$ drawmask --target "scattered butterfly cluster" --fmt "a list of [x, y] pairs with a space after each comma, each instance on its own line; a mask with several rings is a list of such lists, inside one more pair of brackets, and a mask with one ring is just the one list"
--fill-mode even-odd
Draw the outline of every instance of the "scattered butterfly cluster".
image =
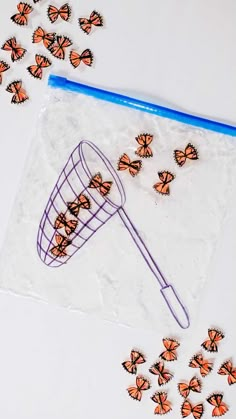
[[[157, 383], [160, 388], [174, 379], [174, 374], [166, 367], [165, 362], [177, 361], [177, 350], [181, 344], [174, 339], [170, 338], [163, 338], [164, 350], [159, 356], [159, 360], [149, 368], [149, 372], [157, 377]], [[177, 385], [179, 394], [185, 399], [181, 406], [181, 411], [182, 419], [192, 415], [194, 419], [200, 419], [204, 413], [204, 403], [194, 404], [188, 399], [191, 392], [198, 393], [202, 393], [202, 384], [200, 378], [194, 375], [189, 382], [179, 382]], [[173, 409], [171, 401], [169, 400], [167, 391], [157, 391], [151, 396], [151, 400], [155, 402], [156, 406], [154, 410], [154, 414], [162, 415], [166, 414]], [[141, 401], [143, 396], [143, 392], [151, 388], [151, 380], [141, 375], [137, 375], [135, 385], [131, 386], [127, 388], [128, 393], [132, 399]], [[214, 392], [205, 399], [212, 407], [212, 417], [219, 417], [227, 413], [229, 409], [227, 405], [223, 400], [223, 393]], [[211, 353], [218, 353], [218, 344], [224, 338], [224, 334], [220, 331], [216, 329], [208, 329], [208, 337], [201, 345], [205, 350]], [[189, 362], [189, 367], [198, 369], [200, 373], [201, 377], [205, 377], [213, 370], [213, 362], [205, 359], [201, 353], [197, 353]], [[130, 360], [125, 361], [121, 364], [128, 373], [136, 375], [138, 371], [138, 366], [146, 362], [145, 356], [139, 350], [132, 350], [130, 356]], [[236, 368], [233, 366], [232, 361], [229, 360], [222, 363], [218, 371], [219, 375], [226, 376], [230, 386], [236, 383]]]
[[[47, 51], [54, 57], [58, 59], [65, 60], [66, 56], [66, 51], [68, 47], [72, 46], [73, 42], [66, 36], [46, 31], [40, 26], [33, 32], [32, 43], [42, 43]], [[11, 21], [20, 26], [27, 26], [31, 15], [34, 10], [30, 4], [23, 2], [17, 3], [17, 12], [11, 16]], [[1, 50], [8, 51], [11, 55], [12, 62], [16, 62], [22, 59], [25, 55], [27, 51], [16, 39], [16, 37], [11, 37], [5, 41]], [[99, 27], [103, 26], [103, 18], [99, 13], [94, 10], [89, 17], [80, 17], [78, 20], [79, 26], [84, 33], [88, 35], [92, 32], [93, 27]], [[58, 8], [53, 5], [49, 5], [47, 12], [48, 18], [53, 25], [60, 18], [67, 23], [70, 19], [72, 11], [68, 3], [67, 3]], [[27, 68], [28, 72], [36, 79], [41, 80], [43, 76], [43, 70], [53, 64], [47, 56], [35, 54], [35, 62]], [[82, 63], [87, 66], [91, 66], [93, 62], [93, 54], [90, 49], [86, 49], [81, 53], [73, 49], [69, 53], [69, 60], [72, 66], [76, 68]], [[22, 80], [18, 80], [10, 83], [5, 90], [13, 94], [11, 102], [15, 104], [19, 104], [25, 102], [29, 97], [22, 85]], [[0, 59], [0, 84], [2, 84], [2, 74], [10, 69], [10, 65]], [[37, 4], [42, 0], [32, 0]]]
[[[55, 244], [49, 251], [56, 257], [63, 257], [67, 256], [67, 247], [72, 244], [73, 241], [70, 236], [74, 233], [79, 224], [79, 220], [78, 218], [81, 210], [91, 210], [91, 203], [89, 198], [82, 193], [73, 201], [67, 203], [67, 210], [64, 214], [63, 212], [59, 213], [54, 223], [54, 228], [57, 232], [55, 235]], [[102, 196], [106, 196], [109, 193], [112, 186], [112, 181], [108, 181], [104, 182], [100, 173], [96, 173], [92, 178], [89, 183], [88, 188], [96, 189]], [[61, 231], [64, 230], [62, 235]], [[74, 216], [73, 220], [71, 217]]]
[[[119, 159], [117, 167], [118, 171], [123, 171], [127, 170], [132, 177], [135, 177], [139, 173], [142, 168], [142, 160], [131, 160], [129, 156], [125, 152]], [[153, 152], [150, 146], [153, 140], [153, 135], [145, 133], [139, 135], [135, 138], [139, 145], [139, 146], [135, 152], [135, 154], [142, 158], [148, 158], [153, 157]], [[163, 195], [170, 195], [170, 183], [175, 179], [175, 175], [168, 171], [162, 171], [158, 173], [159, 181], [153, 185], [154, 190], [159, 193]], [[186, 147], [184, 151], [180, 150], [174, 150], [174, 158], [178, 166], [181, 167], [185, 164], [187, 160], [198, 160], [198, 153], [196, 149], [193, 145], [189, 143]]]

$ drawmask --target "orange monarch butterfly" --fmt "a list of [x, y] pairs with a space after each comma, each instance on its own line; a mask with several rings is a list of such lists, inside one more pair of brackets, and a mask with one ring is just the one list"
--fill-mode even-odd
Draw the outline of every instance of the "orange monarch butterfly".
[[213, 418], [214, 417], [218, 417], [224, 415], [229, 409], [227, 405], [222, 401], [223, 397], [223, 395], [221, 394], [215, 393], [213, 394], [207, 398], [208, 403], [214, 406], [212, 413]]
[[185, 400], [182, 405], [181, 408], [181, 413], [183, 418], [185, 418], [191, 414], [192, 414], [195, 419], [200, 419], [202, 416], [204, 412], [204, 408], [203, 403], [198, 404], [194, 406], [187, 400]]
[[59, 257], [63, 257], [67, 256], [67, 253], [66, 248], [73, 242], [64, 236], [59, 234], [56, 234], [55, 237], [56, 242], [56, 246], [52, 247], [50, 250], [51, 253], [55, 256]]
[[56, 36], [56, 40], [53, 44], [49, 46], [48, 50], [52, 53], [53, 56], [59, 59], [65, 59], [65, 48], [66, 48], [72, 45], [72, 42], [68, 37], [64, 36]]
[[12, 52], [11, 53], [11, 58], [13, 62], [22, 59], [26, 52], [26, 49], [22, 48], [17, 42], [15, 37], [12, 37], [6, 41], [2, 47], [3, 50]]
[[176, 350], [180, 345], [180, 343], [173, 339], [170, 339], [166, 338], [162, 340], [166, 350], [161, 353], [160, 356], [163, 360], [170, 361], [178, 360], [177, 359], [177, 355]]
[[47, 48], [54, 42], [55, 34], [56, 33], [48, 33], [43, 30], [40, 26], [34, 31], [32, 41], [34, 43], [39, 43], [43, 41], [44, 46]]
[[65, 231], [67, 235], [69, 235], [74, 232], [77, 227], [78, 223], [78, 221], [76, 220], [67, 220], [67, 219], [65, 215], [66, 214], [60, 213], [56, 219], [54, 224], [54, 228], [57, 229], [65, 228]]
[[92, 27], [92, 25], [99, 27], [103, 26], [103, 19], [101, 15], [98, 12], [94, 11], [90, 14], [90, 17], [88, 18], [79, 18], [79, 24], [81, 28], [86, 34], [90, 34]]
[[50, 5], [49, 5], [47, 13], [48, 13], [48, 16], [51, 22], [52, 23], [56, 22], [59, 16], [65, 21], [68, 21], [70, 17], [71, 13], [71, 9], [67, 2], [59, 9], [57, 7]]
[[168, 370], [164, 368], [164, 362], [161, 361], [156, 363], [149, 369], [149, 372], [153, 374], [158, 376], [158, 385], [161, 386], [167, 383], [173, 378], [173, 374], [171, 374]]
[[167, 399], [167, 393], [165, 392], [156, 392], [151, 398], [156, 404], [157, 402], [157, 406], [154, 411], [154, 414], [158, 414], [163, 415], [167, 413], [172, 410], [171, 404]]
[[208, 329], [208, 333], [209, 339], [203, 342], [201, 346], [207, 351], [210, 352], [217, 352], [218, 350], [218, 342], [219, 342], [224, 338], [224, 334], [220, 331], [216, 329]]
[[193, 160], [197, 160], [198, 158], [198, 153], [195, 147], [190, 143], [186, 146], [185, 151], [177, 150], [174, 151], [174, 157], [177, 164], [181, 167], [184, 165], [187, 159]]
[[126, 371], [132, 374], [136, 374], [137, 372], [137, 365], [139, 365], [145, 363], [146, 361], [143, 355], [138, 351], [132, 350], [130, 356], [130, 361], [126, 361], [122, 363], [122, 365]]
[[213, 363], [203, 358], [202, 354], [200, 353], [195, 355], [194, 355], [192, 359], [190, 360], [189, 365], [192, 368], [199, 368], [201, 376], [204, 377], [208, 375], [212, 370], [213, 366]]
[[159, 176], [161, 182], [157, 182], [157, 183], [153, 185], [154, 190], [163, 195], [169, 195], [170, 193], [169, 183], [173, 181], [175, 177], [173, 174], [168, 171], [164, 171], [162, 172], [158, 172], [158, 176]]
[[22, 82], [23, 81], [19, 80], [11, 83], [7, 86], [6, 91], [10, 93], [13, 93], [13, 96], [11, 102], [15, 104], [19, 104], [24, 102], [29, 98], [25, 90], [25, 89], [22, 88]]
[[139, 377], [136, 377], [136, 387], [129, 387], [127, 390], [131, 398], [135, 399], [136, 400], [141, 401], [142, 397], [142, 392], [147, 390], [150, 389], [151, 386], [149, 380], [141, 376], [137, 376]]
[[140, 172], [142, 165], [142, 161], [140, 160], [131, 161], [128, 155], [124, 153], [120, 158], [119, 160], [117, 169], [120, 171], [128, 170], [132, 177], [134, 177]]
[[102, 178], [101, 173], [96, 173], [91, 180], [88, 187], [91, 188], [98, 189], [98, 190], [102, 196], [106, 196], [110, 191], [112, 185], [112, 181], [109, 181], [103, 182]]
[[236, 383], [236, 369], [233, 365], [231, 361], [227, 361], [223, 363], [219, 369], [218, 372], [219, 375], [224, 375], [228, 376], [228, 384], [231, 385]]
[[186, 399], [189, 395], [190, 391], [201, 393], [201, 384], [200, 380], [196, 377], [195, 376], [189, 381], [188, 385], [187, 383], [180, 383], [178, 384], [178, 388], [180, 395]]
[[32, 76], [38, 79], [42, 79], [43, 71], [42, 69], [47, 67], [51, 66], [51, 62], [45, 57], [41, 55], [35, 54], [36, 65], [32, 65], [27, 68], [27, 69]]
[[76, 200], [72, 202], [68, 202], [67, 205], [67, 207], [69, 211], [73, 216], [77, 217], [79, 213], [81, 208], [84, 209], [89, 209], [91, 208], [91, 204], [89, 198], [86, 196], [82, 194], [80, 194]]
[[19, 12], [20, 13], [14, 14], [11, 18], [11, 20], [15, 23], [22, 26], [28, 24], [28, 16], [33, 10], [32, 6], [26, 3], [20, 2], [19, 4], [18, 2], [17, 8]]
[[85, 49], [80, 55], [79, 53], [75, 51], [72, 51], [71, 50], [69, 60], [70, 58], [70, 62], [74, 68], [77, 68], [80, 64], [82, 61], [85, 65], [90, 66], [91, 66], [93, 62], [93, 55], [90, 49]]
[[153, 135], [149, 134], [145, 133], [147, 134], [142, 134], [135, 138], [138, 143], [141, 146], [134, 152], [140, 157], [145, 157], [145, 158], [154, 156], [153, 155], [153, 153], [150, 147], [149, 146], [153, 140]]
[[0, 63], [0, 84], [2, 84], [2, 73], [8, 70], [9, 68], [10, 70], [10, 66], [5, 62], [1, 60]]

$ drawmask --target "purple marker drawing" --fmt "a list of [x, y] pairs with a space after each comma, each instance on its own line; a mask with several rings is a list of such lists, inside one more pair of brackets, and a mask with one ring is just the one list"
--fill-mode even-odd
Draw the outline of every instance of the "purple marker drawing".
[[[48, 201], [39, 226], [37, 241], [37, 247], [38, 253], [41, 259], [47, 266], [54, 267], [58, 267], [66, 263], [112, 216], [118, 213], [143, 257], [159, 284], [161, 293], [165, 300], [170, 311], [180, 327], [185, 328], [189, 327], [190, 323], [188, 314], [175, 289], [172, 285], [168, 283], [150, 252], [145, 244], [138, 231], [127, 214], [124, 208], [126, 197], [125, 191], [121, 181], [115, 169], [110, 162], [98, 148], [94, 143], [85, 140], [80, 142], [70, 156], [60, 175]], [[67, 211], [67, 203], [77, 199], [79, 195], [84, 193], [91, 200], [91, 207], [85, 211], [80, 211], [77, 217], [78, 223], [78, 227], [70, 236], [71, 243], [66, 250], [67, 255], [62, 258], [54, 256], [50, 251], [55, 244], [55, 236], [58, 232], [55, 230], [54, 225], [55, 220], [60, 213]], [[103, 165], [104, 171], [112, 176], [113, 188], [115, 193], [103, 196], [96, 190], [88, 187], [90, 181], [94, 174], [99, 172], [103, 173], [99, 165]], [[112, 180], [106, 179], [104, 174], [104, 180]]]

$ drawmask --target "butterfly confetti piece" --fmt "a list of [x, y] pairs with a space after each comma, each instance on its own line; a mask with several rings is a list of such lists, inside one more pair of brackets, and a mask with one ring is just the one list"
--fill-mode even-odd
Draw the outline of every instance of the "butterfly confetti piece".
[[48, 49], [50, 45], [52, 45], [54, 41], [55, 37], [55, 33], [48, 33], [44, 31], [42, 27], [39, 26], [34, 32], [33, 34], [32, 41], [34, 43], [38, 43], [43, 42], [43, 45]]
[[185, 400], [182, 405], [181, 408], [182, 419], [187, 417], [191, 414], [193, 415], [194, 419], [200, 419], [202, 416], [204, 412], [204, 407], [203, 403], [198, 404], [194, 406], [191, 404], [189, 400]]
[[158, 172], [158, 176], [159, 176], [161, 182], [157, 182], [157, 183], [153, 185], [154, 190], [163, 195], [168, 195], [170, 194], [170, 190], [169, 185], [174, 179], [175, 177], [173, 174], [168, 171], [164, 171], [162, 172]]
[[62, 59], [64, 60], [65, 58], [65, 54], [66, 48], [72, 45], [72, 42], [68, 37], [64, 36], [57, 35], [56, 37], [56, 41], [51, 45], [50, 45], [48, 49], [55, 58]]
[[208, 329], [208, 333], [209, 339], [205, 340], [202, 344], [201, 346], [207, 351], [210, 352], [217, 352], [218, 350], [218, 343], [224, 338], [224, 334], [220, 331], [216, 329]]
[[186, 399], [189, 396], [190, 392], [191, 391], [199, 393], [201, 393], [201, 384], [200, 380], [196, 377], [195, 376], [188, 382], [190, 383], [182, 383], [182, 382], [178, 384], [178, 388], [180, 395]]
[[57, 7], [50, 5], [49, 5], [47, 13], [48, 15], [48, 17], [51, 22], [51, 23], [55, 23], [59, 17], [65, 21], [67, 21], [70, 19], [71, 13], [71, 9], [68, 3], [66, 3], [58, 9]]
[[135, 400], [141, 401], [142, 397], [142, 392], [147, 390], [150, 389], [151, 386], [149, 380], [141, 376], [137, 376], [139, 377], [136, 377], [136, 387], [134, 386], [127, 389], [129, 396]]
[[227, 376], [228, 384], [231, 385], [236, 383], [236, 369], [233, 365], [231, 361], [225, 361], [220, 367], [218, 371], [219, 376], [220, 375], [224, 375]]
[[32, 76], [37, 79], [42, 79], [43, 73], [43, 68], [47, 68], [47, 67], [51, 66], [51, 62], [44, 56], [36, 54], [35, 57], [36, 65], [32, 65], [28, 67], [27, 68], [27, 69]]
[[106, 196], [110, 192], [112, 184], [112, 181], [109, 181], [103, 182], [102, 178], [101, 173], [97, 173], [91, 180], [89, 184], [89, 188], [93, 188], [98, 190], [102, 196]]
[[90, 14], [90, 17], [88, 18], [79, 18], [79, 24], [81, 28], [86, 34], [90, 34], [93, 25], [94, 26], [99, 27], [103, 26], [103, 19], [101, 15], [98, 12], [94, 11]]
[[64, 228], [67, 235], [69, 235], [73, 233], [77, 227], [78, 223], [78, 221], [76, 220], [68, 220], [64, 213], [60, 213], [56, 219], [54, 224], [54, 228], [57, 229], [59, 229]]
[[149, 146], [153, 140], [153, 135], [149, 134], [145, 133], [147, 134], [141, 134], [137, 137], [135, 138], [138, 143], [141, 146], [134, 152], [140, 157], [145, 158], [152, 157], [153, 155], [153, 153], [150, 147]]
[[160, 386], [164, 385], [170, 381], [173, 377], [173, 374], [170, 373], [169, 370], [165, 369], [164, 362], [161, 361], [156, 363], [149, 369], [149, 372], [153, 374], [158, 376], [158, 385]]
[[123, 368], [128, 372], [132, 374], [136, 374], [137, 372], [137, 366], [146, 362], [144, 355], [143, 355], [138, 351], [132, 350], [130, 356], [130, 361], [126, 361], [122, 363]]
[[22, 88], [22, 82], [23, 81], [19, 80], [11, 83], [7, 86], [6, 91], [13, 94], [13, 96], [11, 102], [11, 103], [15, 104], [19, 104], [24, 102], [29, 99], [29, 98], [25, 90], [25, 89]]
[[117, 166], [118, 171], [123, 171], [128, 169], [129, 172], [132, 177], [134, 177], [140, 172], [142, 165], [142, 161], [140, 160], [131, 161], [128, 155], [124, 153], [120, 158], [118, 162], [118, 168]]
[[50, 250], [50, 251], [54, 256], [59, 257], [63, 257], [67, 256], [67, 247], [73, 242], [64, 236], [59, 234], [56, 234], [55, 237], [56, 242], [56, 246], [52, 247]]
[[2, 84], [2, 73], [8, 70], [9, 68], [10, 70], [10, 66], [5, 62], [1, 60], [0, 61], [0, 84]]
[[93, 60], [93, 55], [90, 49], [85, 49], [80, 55], [79, 53], [75, 51], [71, 51], [69, 57], [71, 65], [75, 68], [77, 68], [80, 64], [81, 62], [86, 65], [88, 66], [92, 66]]
[[161, 358], [166, 361], [172, 361], [177, 360], [177, 353], [176, 351], [177, 349], [180, 345], [180, 343], [173, 339], [165, 338], [162, 340], [164, 345], [165, 349], [160, 355]]
[[24, 26], [28, 24], [28, 17], [29, 15], [33, 10], [32, 6], [27, 3], [20, 2], [17, 6], [18, 12], [11, 17], [11, 20], [15, 23], [21, 26]]
[[168, 401], [166, 392], [156, 392], [151, 398], [156, 404], [157, 402], [157, 407], [155, 408], [154, 413], [155, 414], [163, 415], [168, 413], [168, 412], [172, 410], [171, 403]]
[[67, 207], [69, 211], [73, 216], [78, 217], [81, 207], [83, 209], [87, 209], [87, 210], [91, 208], [91, 204], [89, 198], [86, 196], [82, 194], [80, 194], [76, 200], [72, 202], [68, 202], [67, 205]]
[[187, 159], [192, 160], [197, 160], [198, 158], [198, 153], [196, 148], [190, 143], [186, 146], [185, 151], [177, 150], [174, 151], [174, 157], [177, 164], [181, 167], [184, 165]]
[[219, 417], [225, 414], [229, 409], [227, 405], [222, 401], [223, 397], [223, 395], [218, 393], [215, 393], [213, 394], [207, 398], [207, 402], [213, 406], [214, 406], [212, 413], [212, 416], [215, 417]]
[[189, 363], [189, 367], [194, 368], [199, 368], [201, 376], [204, 377], [206, 376], [212, 371], [213, 367], [213, 363], [208, 360], [204, 359], [201, 353], [194, 355], [192, 359], [191, 359]]
[[22, 48], [17, 42], [15, 37], [13, 37], [9, 39], [3, 44], [2, 49], [6, 51], [10, 51], [11, 53], [11, 60], [14, 62], [20, 60], [25, 55], [26, 51], [26, 49]]

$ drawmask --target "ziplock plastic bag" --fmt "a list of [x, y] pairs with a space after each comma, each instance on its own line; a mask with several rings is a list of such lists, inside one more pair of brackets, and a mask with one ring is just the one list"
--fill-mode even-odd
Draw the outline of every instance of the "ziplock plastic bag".
[[[41, 114], [25, 172], [0, 260], [0, 286], [22, 294], [31, 296], [135, 327], [158, 328], [162, 325], [173, 326], [174, 318], [181, 327], [186, 328], [196, 312], [204, 282], [208, 279], [215, 248], [231, 196], [236, 172], [236, 128], [192, 116], [79, 84], [57, 76], [50, 76], [48, 97]], [[139, 135], [148, 133], [150, 144], [143, 147], [143, 137], [136, 139]], [[198, 155], [185, 152], [188, 143], [197, 149]], [[179, 165], [174, 157], [174, 150], [179, 150], [176, 155]], [[143, 159], [143, 154], [153, 154]]]

